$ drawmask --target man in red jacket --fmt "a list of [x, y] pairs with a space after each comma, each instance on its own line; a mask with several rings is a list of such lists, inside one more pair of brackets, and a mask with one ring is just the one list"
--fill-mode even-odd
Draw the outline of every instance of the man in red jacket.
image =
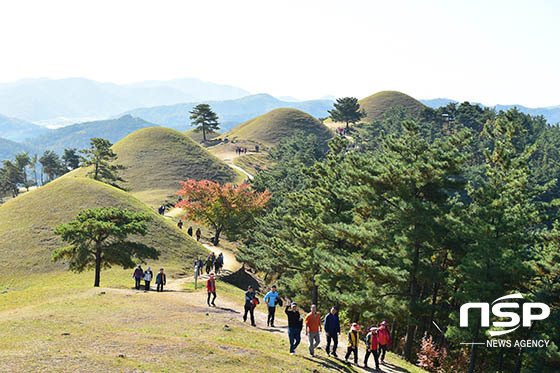
[[387, 329], [387, 323], [388, 322], [384, 321], [379, 325], [378, 335], [379, 349], [379, 354], [381, 362], [384, 363], [385, 354], [388, 346], [390, 349], [392, 344], [389, 331]]
[[[212, 306], [216, 307], [215, 303], [214, 302], [216, 298], [216, 288], [215, 277], [214, 273], [210, 273], [210, 277], [207, 281], [206, 285], [208, 294], [207, 302], [208, 306]], [[212, 302], [210, 302], [210, 298], [212, 294], [213, 296]]]

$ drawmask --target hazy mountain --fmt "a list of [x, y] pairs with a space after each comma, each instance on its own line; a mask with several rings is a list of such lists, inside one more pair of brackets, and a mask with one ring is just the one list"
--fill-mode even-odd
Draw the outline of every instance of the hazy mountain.
[[57, 118], [105, 118], [137, 107], [170, 104], [190, 101], [231, 99], [246, 96], [248, 92], [236, 87], [205, 82], [195, 79], [184, 79], [168, 81], [151, 81], [125, 85], [98, 82], [82, 78], [59, 79], [55, 80], [42, 78], [40, 79], [29, 79], [0, 84], [0, 112], [8, 116], [15, 117], [31, 121], [51, 121]]
[[0, 136], [6, 139], [14, 141], [22, 141], [28, 138], [36, 137], [48, 132], [48, 129], [23, 120], [15, 118], [7, 117], [0, 114]]
[[125, 115], [117, 119], [113, 119], [80, 123], [53, 130], [46, 134], [27, 141], [24, 145], [32, 146], [42, 151], [47, 150], [53, 150], [62, 155], [64, 148], [72, 148], [83, 149], [89, 147], [90, 139], [94, 137], [101, 137], [109, 140], [113, 143], [115, 143], [131, 133], [139, 129], [153, 126], [155, 125], [140, 118], [135, 118], [129, 115]]
[[28, 145], [22, 144], [0, 137], [0, 168], [1, 166], [1, 161], [10, 159], [13, 160], [16, 154], [19, 153], [28, 151], [33, 153], [33, 148]]
[[[487, 106], [494, 108], [498, 111], [502, 110], [505, 111], [515, 107], [521, 112], [535, 116], [542, 115], [546, 119], [549, 124], [560, 124], [560, 106], [556, 106], [539, 108], [531, 108], [520, 105], [497, 105], [495, 106]], [[457, 103], [459, 102], [454, 100], [443, 98], [437, 98], [435, 99], [420, 100], [421, 102], [430, 107], [435, 108], [448, 105], [450, 103]], [[471, 103], [483, 106], [486, 105], [475, 103]]]
[[[317, 118], [329, 116], [327, 110], [332, 108], [332, 100], [318, 100], [291, 102], [292, 101], [283, 101], [267, 94], [257, 94], [233, 100], [217, 101], [204, 101], [212, 106], [213, 110], [217, 113], [220, 119], [220, 131], [225, 132], [248, 120], [266, 113], [274, 109], [281, 108], [293, 108], [301, 110]], [[189, 112], [197, 104], [192, 102], [173, 105], [160, 106], [134, 109], [126, 113], [142, 118], [150, 122], [184, 131], [190, 128]]]

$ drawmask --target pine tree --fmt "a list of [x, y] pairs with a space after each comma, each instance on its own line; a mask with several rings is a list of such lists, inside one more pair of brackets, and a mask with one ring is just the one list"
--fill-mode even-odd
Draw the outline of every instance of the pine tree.
[[334, 104], [334, 109], [328, 111], [331, 119], [336, 122], [346, 122], [346, 128], [348, 129], [350, 123], [355, 123], [359, 121], [366, 116], [366, 113], [360, 110], [360, 106], [357, 98], [351, 97], [338, 98]]
[[199, 104], [194, 107], [192, 111], [190, 111], [191, 126], [195, 126], [197, 131], [203, 131], [203, 142], [207, 141], [206, 137], [206, 133], [210, 131], [215, 131], [219, 130], [218, 117], [208, 104]]
[[118, 171], [126, 168], [122, 165], [114, 164], [118, 157], [111, 148], [112, 145], [110, 141], [102, 138], [92, 138], [90, 142], [91, 147], [80, 151], [85, 155], [82, 158], [82, 167], [92, 166], [93, 169], [87, 174], [95, 180], [102, 181], [116, 187], [121, 188], [115, 183], [119, 181], [123, 182], [124, 180], [119, 176]]

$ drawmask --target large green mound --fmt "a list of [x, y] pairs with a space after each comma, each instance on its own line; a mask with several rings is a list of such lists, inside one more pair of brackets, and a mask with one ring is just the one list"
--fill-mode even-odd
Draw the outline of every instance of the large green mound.
[[[121, 185], [142, 201], [153, 207], [159, 205], [167, 200], [176, 201], [176, 193], [181, 187], [179, 182], [188, 179], [194, 179], [201, 180], [206, 179], [222, 183], [235, 181], [236, 175], [235, 171], [203, 148], [189, 137], [175, 130], [161, 127], [150, 127], [133, 132], [114, 145], [113, 149], [118, 156], [117, 163], [127, 167], [119, 173], [126, 182]], [[76, 173], [81, 176], [85, 175], [85, 170], [80, 170]]]
[[268, 146], [273, 146], [282, 140], [291, 136], [298, 130], [300, 130], [307, 134], [314, 134], [321, 141], [326, 141], [332, 137], [332, 134], [327, 127], [314, 117], [300, 110], [288, 108], [279, 108], [271, 111], [248, 121], [236, 127], [223, 136], [232, 139], [243, 139], [253, 141]]
[[95, 207], [120, 207], [139, 212], [149, 212], [153, 218], [149, 223], [148, 236], [132, 238], [135, 240], [151, 245], [161, 251], [161, 260], [178, 261], [184, 262], [198, 255], [203, 255], [207, 251], [192, 239], [182, 232], [170, 221], [156, 213], [128, 193], [103, 183], [90, 179], [68, 175], [54, 181], [39, 189], [22, 195], [0, 206], [0, 268], [0, 273], [14, 272], [41, 273], [64, 268], [64, 264], [53, 264], [50, 260], [52, 250], [63, 244], [53, 232], [54, 228], [60, 224], [71, 221], [81, 209]]
[[403, 106], [410, 115], [418, 115], [424, 107], [426, 106], [419, 101], [403, 93], [396, 91], [382, 91], [362, 99], [359, 102], [361, 109], [365, 110], [367, 116], [362, 120], [369, 122], [383, 119], [383, 114], [390, 108], [396, 106]]

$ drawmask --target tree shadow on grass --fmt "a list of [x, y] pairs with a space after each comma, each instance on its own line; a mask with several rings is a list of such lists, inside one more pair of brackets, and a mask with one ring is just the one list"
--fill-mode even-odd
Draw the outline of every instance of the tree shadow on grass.
[[344, 363], [345, 362], [334, 360], [328, 359], [324, 357], [318, 356], [314, 358], [306, 357], [305, 355], [304, 359], [305, 359], [312, 362], [320, 364], [321, 366], [330, 370], [334, 370], [338, 372], [353, 373], [353, 370], [349, 368], [349, 366]]
[[383, 371], [383, 367], [384, 365], [393, 370], [393, 371], [405, 373], [409, 373], [409, 370], [403, 368], [387, 362], [386, 360], [384, 363], [380, 363], [380, 367]]

